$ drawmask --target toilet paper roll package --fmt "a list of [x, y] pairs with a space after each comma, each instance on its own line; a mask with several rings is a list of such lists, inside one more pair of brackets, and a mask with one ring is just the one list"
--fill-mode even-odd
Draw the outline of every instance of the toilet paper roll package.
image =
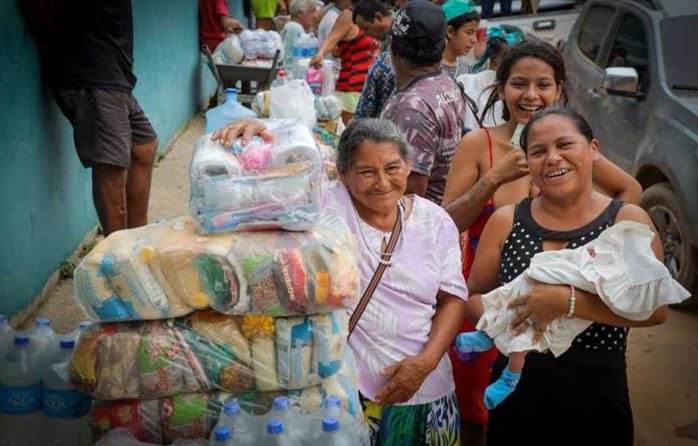
[[243, 146], [239, 137], [229, 148], [211, 140], [211, 135], [205, 135], [196, 143], [190, 166], [190, 214], [202, 234], [267, 229], [280, 229], [294, 231], [310, 230], [316, 222], [322, 209], [323, 160], [312, 132], [298, 121], [284, 120], [267, 120], [267, 127], [274, 139], [269, 143], [258, 137], [253, 137], [247, 145]]

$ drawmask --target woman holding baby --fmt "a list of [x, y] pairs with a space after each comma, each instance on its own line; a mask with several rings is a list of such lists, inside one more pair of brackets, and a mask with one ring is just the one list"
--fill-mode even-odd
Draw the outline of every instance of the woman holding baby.
[[[537, 282], [531, 291], [513, 300], [510, 305], [516, 311], [511, 326], [520, 332], [532, 325], [539, 337], [554, 319], [569, 316], [595, 322], [573, 340], [570, 348], [557, 358], [550, 353], [528, 352], [523, 371], [516, 379], [515, 390], [490, 412], [488, 445], [513, 444], [526, 432], [529, 439], [537, 444], [597, 444], [633, 445], [633, 420], [628, 394], [625, 353], [629, 327], [651, 326], [664, 322], [667, 316], [667, 306], [662, 306], [646, 320], [634, 321], [616, 315], [595, 295], [564, 285], [548, 285]], [[639, 207], [614, 199], [595, 191], [592, 176], [593, 166], [600, 156], [598, 143], [585, 119], [574, 111], [562, 108], [549, 108], [539, 112], [529, 120], [522, 134], [522, 148], [526, 154], [532, 184], [541, 190], [538, 197], [525, 199], [516, 205], [502, 206], [494, 212], [482, 234], [468, 283], [473, 304], [478, 304], [480, 296], [513, 280], [529, 267], [532, 258], [536, 253], [582, 246], [597, 238], [602, 231], [623, 220], [639, 222], [656, 231], [648, 215]], [[659, 237], [654, 237], [651, 248], [658, 259], [663, 257]], [[493, 379], [499, 378], [504, 362], [500, 357], [493, 373]], [[506, 368], [503, 376], [510, 378]]]

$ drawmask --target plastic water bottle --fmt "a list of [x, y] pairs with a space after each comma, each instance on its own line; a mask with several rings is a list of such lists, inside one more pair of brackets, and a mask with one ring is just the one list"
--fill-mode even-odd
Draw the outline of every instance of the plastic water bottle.
[[50, 326], [50, 320], [45, 318], [40, 318], [35, 321], [35, 325], [29, 330], [28, 335], [31, 341], [32, 348], [32, 352], [37, 362], [37, 367], [41, 370], [44, 366], [56, 352], [58, 349], [58, 343], [56, 338], [56, 334]]
[[230, 427], [226, 426], [217, 426], [212, 433], [211, 439], [209, 442], [209, 446], [227, 446], [232, 445], [232, 440], [231, 442], [233, 432]]
[[302, 58], [311, 58], [317, 53], [318, 47], [318, 42], [316, 37], [311, 33], [306, 33], [299, 38], [299, 45]]
[[319, 444], [325, 446], [349, 446], [353, 443], [347, 431], [342, 430], [338, 419], [334, 417], [325, 417], [322, 421], [322, 432], [316, 444]]
[[44, 444], [54, 446], [88, 446], [92, 444], [87, 417], [91, 403], [91, 398], [87, 395], [80, 392], [69, 382], [67, 370], [76, 341], [72, 338], [64, 337], [59, 342], [60, 349], [52, 358], [42, 376], [43, 386], [43, 408], [46, 424]]
[[276, 77], [272, 82], [270, 86], [273, 88], [280, 86], [285, 85], [288, 83], [288, 78], [287, 71], [282, 69], [280, 69], [277, 73]]
[[2, 360], [5, 356], [12, 348], [14, 340], [15, 335], [15, 331], [9, 324], [8, 319], [6, 315], [0, 314], [0, 360]]
[[[230, 428], [234, 436], [236, 445], [252, 445], [257, 443], [251, 425], [251, 421], [247, 415], [242, 410], [237, 400], [232, 399], [225, 402], [223, 409], [217, 423], [216, 427], [220, 427], [224, 426]], [[215, 430], [211, 435], [210, 441], [213, 441]]]
[[330, 417], [338, 419], [340, 418], [341, 410], [341, 400], [339, 397], [332, 395], [327, 396], [324, 402], [324, 417]]
[[262, 441], [261, 446], [288, 446], [293, 444], [284, 428], [284, 424], [280, 419], [272, 418], [268, 420], [266, 428], [267, 432], [263, 442]]
[[206, 132], [207, 134], [224, 127], [230, 123], [245, 118], [256, 118], [257, 114], [250, 109], [245, 107], [237, 101], [237, 97], [238, 93], [237, 89], [231, 88], [225, 89], [226, 97], [225, 102], [215, 107], [210, 109], [205, 113], [206, 121]]
[[272, 408], [269, 415], [269, 419], [276, 419], [288, 424], [290, 416], [290, 399], [286, 396], [279, 396], [274, 398]]
[[42, 395], [41, 376], [36, 364], [35, 357], [31, 349], [31, 342], [28, 335], [17, 335], [14, 339], [14, 347], [0, 363], [0, 439], [5, 441], [4, 445], [15, 446], [43, 446], [41, 435], [43, 430], [41, 409], [42, 403]]
[[92, 321], [86, 321], [81, 321], [76, 329], [65, 337], [68, 337], [74, 339], [76, 343], [77, 343], [79, 339], [82, 334], [92, 323]]

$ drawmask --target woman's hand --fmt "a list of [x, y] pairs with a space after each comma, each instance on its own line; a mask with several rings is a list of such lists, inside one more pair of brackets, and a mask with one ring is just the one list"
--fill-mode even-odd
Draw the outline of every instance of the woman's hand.
[[227, 125], [227, 126], [214, 132], [211, 138], [214, 141], [218, 141], [223, 145], [227, 147], [231, 146], [237, 137], [242, 137], [242, 146], [246, 146], [253, 136], [259, 136], [267, 142], [273, 141], [273, 136], [269, 132], [263, 122], [257, 119], [248, 118], [237, 121]]
[[376, 402], [385, 406], [406, 402], [417, 392], [428, 375], [434, 370], [435, 366], [433, 362], [422, 356], [418, 355], [409, 357], [383, 370], [381, 374], [392, 376], [392, 378], [388, 384], [375, 395]]
[[541, 338], [545, 330], [551, 321], [567, 314], [569, 303], [570, 291], [570, 287], [566, 285], [552, 285], [536, 282], [534, 286], [529, 292], [514, 299], [509, 303], [508, 307], [517, 311], [512, 321], [511, 328], [519, 335], [530, 326], [534, 327], [535, 333], [533, 341], [538, 342]]
[[309, 63], [311, 67], [318, 68], [322, 68], [324, 57], [319, 51], [311, 58], [311, 59]]
[[518, 179], [529, 174], [529, 170], [525, 154], [521, 148], [514, 147], [501, 162], [497, 163], [491, 170], [493, 178], [496, 184], [502, 185]]

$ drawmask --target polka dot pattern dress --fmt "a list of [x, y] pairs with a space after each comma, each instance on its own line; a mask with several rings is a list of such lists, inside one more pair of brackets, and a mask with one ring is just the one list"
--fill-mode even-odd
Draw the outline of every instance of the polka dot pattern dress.
[[[515, 391], [490, 413], [487, 435], [487, 446], [510, 445], [521, 441], [521, 433], [542, 426], [546, 427], [536, 430], [536, 441], [540, 444], [555, 444], [578, 445], [597, 444], [602, 437], [604, 444], [633, 446], [633, 422], [628, 393], [625, 354], [628, 329], [598, 323], [594, 323], [577, 337], [568, 350], [557, 358], [548, 352], [542, 353], [531, 352], [527, 356], [521, 379]], [[566, 247], [575, 248], [595, 239], [604, 230], [614, 224], [618, 212], [623, 203], [614, 199], [603, 212], [587, 225], [571, 231], [553, 231], [539, 225], [531, 215], [531, 198], [517, 204], [512, 231], [503, 245], [499, 279], [501, 284], [508, 283], [527, 269], [533, 256], [543, 250], [543, 240], [567, 240]], [[497, 380], [508, 360], [500, 354], [493, 370], [492, 381]], [[574, 438], [570, 437], [569, 424], [571, 419], [576, 426], [585, 426], [590, 428], [575, 429]], [[599, 432], [608, 432], [599, 438]]]
[[[583, 227], [572, 231], [562, 232], [548, 230], [537, 224], [530, 214], [530, 200], [518, 207], [512, 231], [504, 243], [500, 269], [500, 284], [504, 285], [514, 279], [529, 267], [532, 258], [535, 254], [543, 251], [543, 243], [544, 239], [564, 240], [568, 241], [567, 247], [573, 249], [585, 244], [594, 239], [604, 230], [613, 225], [617, 213], [623, 203], [619, 201], [613, 201], [605, 211], [591, 222]], [[574, 340], [570, 349], [580, 349], [625, 352], [626, 348], [628, 329], [598, 323], [594, 323]]]

